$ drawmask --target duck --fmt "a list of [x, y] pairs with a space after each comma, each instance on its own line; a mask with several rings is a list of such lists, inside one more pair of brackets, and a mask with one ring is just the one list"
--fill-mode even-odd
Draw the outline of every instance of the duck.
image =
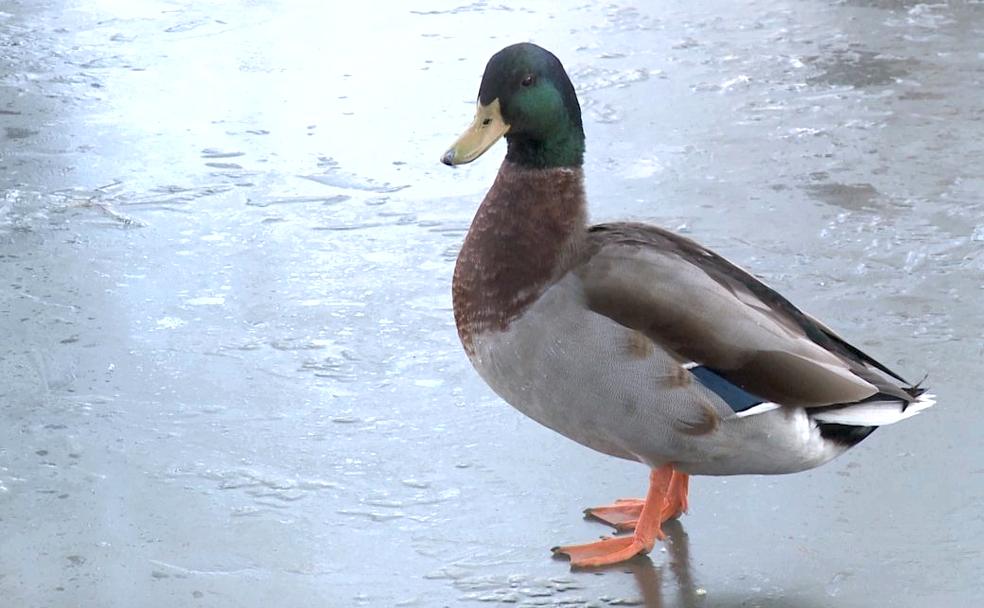
[[617, 533], [594, 542], [553, 547], [553, 553], [581, 569], [619, 563], [650, 552], [664, 536], [661, 525], [687, 511], [690, 475], [786, 474], [813, 469], [848, 451], [877, 429], [912, 417], [935, 403], [934, 396], [866, 354], [745, 270], [694, 241], [657, 226], [638, 222], [588, 223], [584, 173], [585, 135], [576, 90], [558, 57], [532, 42], [504, 47], [489, 59], [479, 87], [475, 120], [440, 158], [449, 167], [473, 162], [504, 137], [507, 151], [492, 185], [476, 211], [457, 257], [452, 280], [453, 317], [464, 352], [479, 375], [502, 399], [533, 420], [595, 451], [648, 466], [649, 484], [645, 499], [628, 498], [585, 510], [586, 515], [612, 526]]

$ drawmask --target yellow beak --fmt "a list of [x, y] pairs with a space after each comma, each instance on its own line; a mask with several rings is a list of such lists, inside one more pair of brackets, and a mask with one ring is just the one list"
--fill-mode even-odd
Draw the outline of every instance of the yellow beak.
[[441, 162], [450, 166], [468, 163], [479, 157], [509, 131], [510, 126], [504, 122], [501, 113], [499, 100], [496, 99], [487, 105], [478, 104], [475, 118], [472, 124], [444, 154], [441, 158]]

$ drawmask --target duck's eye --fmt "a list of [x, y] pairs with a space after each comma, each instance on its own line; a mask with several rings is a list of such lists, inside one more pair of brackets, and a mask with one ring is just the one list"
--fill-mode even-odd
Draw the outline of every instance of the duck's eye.
[[528, 87], [533, 85], [535, 81], [535, 78], [533, 74], [527, 74], [521, 82], [522, 87]]

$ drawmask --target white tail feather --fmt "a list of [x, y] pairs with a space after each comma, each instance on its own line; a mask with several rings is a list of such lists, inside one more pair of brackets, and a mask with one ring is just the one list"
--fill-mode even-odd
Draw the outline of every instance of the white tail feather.
[[782, 406], [772, 402], [763, 402], [743, 411], [736, 413], [736, 416], [740, 418], [764, 413], [778, 409]]
[[925, 394], [920, 396], [903, 410], [903, 404], [898, 401], [878, 401], [849, 405], [842, 408], [817, 413], [813, 415], [814, 419], [821, 422], [857, 426], [881, 426], [895, 423], [913, 416], [935, 404], [935, 394]]

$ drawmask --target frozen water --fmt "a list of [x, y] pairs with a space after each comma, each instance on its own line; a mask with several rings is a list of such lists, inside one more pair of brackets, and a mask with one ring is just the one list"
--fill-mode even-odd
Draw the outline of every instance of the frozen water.
[[[984, 603], [984, 475], [979, 415], [984, 328], [984, 116], [981, 61], [984, 4], [861, 0], [627, 3], [340, 3], [45, 0], [4, 5], [0, 19], [0, 605], [21, 606], [633, 606], [972, 606]], [[498, 148], [475, 164], [449, 171], [437, 158], [470, 119], [484, 63], [494, 50], [525, 39], [555, 50], [575, 79], [586, 117], [588, 188], [596, 219], [639, 218], [685, 232], [757, 273], [804, 308], [915, 381], [926, 373], [940, 404], [922, 416], [878, 433], [829, 466], [794, 477], [695, 479], [690, 512], [651, 557], [598, 573], [570, 572], [547, 548], [605, 533], [580, 517], [581, 508], [645, 491], [646, 471], [587, 451], [525, 420], [488, 391], [460, 351], [450, 314], [449, 282], [457, 247], [497, 167]]]

